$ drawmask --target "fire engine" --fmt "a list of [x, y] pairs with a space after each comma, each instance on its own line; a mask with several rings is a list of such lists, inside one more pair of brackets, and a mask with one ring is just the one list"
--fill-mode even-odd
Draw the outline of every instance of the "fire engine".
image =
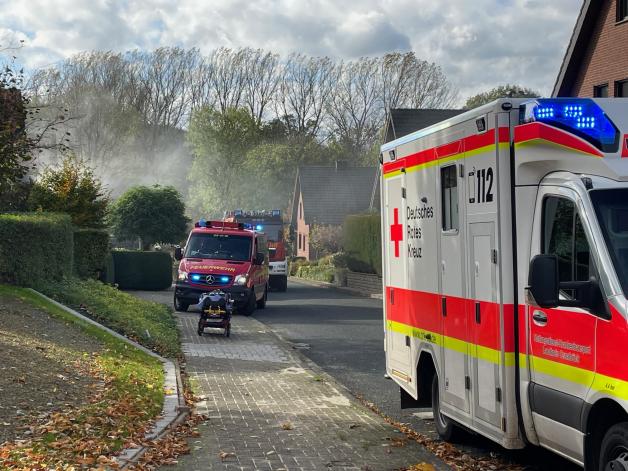
[[247, 229], [242, 223], [219, 221], [207, 221], [203, 219], [195, 223], [184, 248], [176, 247], [175, 252], [175, 259], [179, 261], [178, 275], [174, 292], [174, 306], [176, 311], [186, 311], [191, 306], [199, 303], [201, 295], [217, 290], [231, 294], [237, 312], [250, 316], [256, 308], [265, 309], [268, 291], [268, 250], [265, 235], [256, 231]]
[[469, 429], [513, 450], [530, 444], [543, 446], [590, 470], [628, 470], [628, 360], [628, 203], [628, 99], [501, 99], [381, 146], [382, 179], [381, 187], [385, 346], [387, 374], [400, 386], [402, 407], [432, 407], [438, 433], [446, 440], [459, 428]]
[[269, 286], [278, 291], [287, 291], [287, 286], [288, 268], [287, 253], [284, 240], [284, 225], [281, 213], [279, 209], [267, 210], [260, 210], [246, 211], [239, 209], [226, 212], [224, 216], [225, 220], [243, 223], [251, 228], [266, 234], [268, 246], [270, 263], [269, 264]]

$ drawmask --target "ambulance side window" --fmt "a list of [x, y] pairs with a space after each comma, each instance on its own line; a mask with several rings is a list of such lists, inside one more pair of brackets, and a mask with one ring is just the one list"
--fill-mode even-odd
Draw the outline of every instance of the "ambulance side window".
[[[580, 218], [572, 201], [565, 198], [551, 196], [544, 199], [543, 212], [543, 233], [542, 250], [544, 254], [556, 255], [558, 259], [559, 282], [582, 281], [587, 281], [594, 271], [594, 267], [591, 261], [590, 248]], [[562, 292], [569, 297], [574, 293]]]
[[457, 181], [457, 166], [455, 165], [441, 168], [441, 182], [442, 216], [442, 230], [446, 231], [459, 230], [458, 194]]

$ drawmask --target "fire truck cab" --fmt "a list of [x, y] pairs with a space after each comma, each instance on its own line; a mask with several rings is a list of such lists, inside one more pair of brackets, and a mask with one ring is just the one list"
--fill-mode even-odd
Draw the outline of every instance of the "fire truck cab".
[[186, 311], [190, 305], [198, 304], [201, 294], [218, 289], [230, 293], [234, 300], [236, 311], [245, 315], [251, 315], [256, 307], [261, 309], [265, 308], [268, 290], [268, 250], [265, 235], [256, 231], [246, 229], [242, 223], [201, 220], [195, 224], [183, 249], [177, 248], [174, 256], [179, 261], [178, 278], [175, 286], [174, 303], [176, 311]]
[[224, 219], [228, 221], [244, 223], [246, 227], [262, 232], [266, 235], [269, 253], [269, 287], [274, 290], [285, 292], [287, 289], [288, 267], [287, 252], [284, 237], [284, 223], [280, 209], [264, 210], [246, 210], [238, 209], [225, 212]]
[[628, 360], [628, 221], [628, 99], [502, 99], [382, 145], [382, 225], [385, 345], [387, 373], [400, 385], [402, 407], [432, 407], [438, 433], [447, 440], [459, 425], [483, 435], [509, 449], [539, 444], [590, 470], [628, 469]]

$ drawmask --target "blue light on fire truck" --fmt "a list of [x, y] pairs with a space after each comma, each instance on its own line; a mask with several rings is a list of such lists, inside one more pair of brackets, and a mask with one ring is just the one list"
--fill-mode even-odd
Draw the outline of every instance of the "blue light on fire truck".
[[262, 231], [263, 227], [263, 226], [258, 224], [258, 225], [255, 226], [255, 230], [258, 231]]
[[193, 281], [199, 281], [201, 279], [201, 275], [199, 274], [194, 274], [190, 276]]
[[221, 282], [224, 283], [228, 283], [230, 278], [227, 276], [221, 276], [220, 279]]
[[616, 152], [618, 148], [619, 132], [613, 123], [599, 106], [591, 99], [559, 99], [539, 99], [526, 103], [522, 115], [522, 122], [542, 122], [560, 128], [577, 135], [586, 140], [604, 152]]

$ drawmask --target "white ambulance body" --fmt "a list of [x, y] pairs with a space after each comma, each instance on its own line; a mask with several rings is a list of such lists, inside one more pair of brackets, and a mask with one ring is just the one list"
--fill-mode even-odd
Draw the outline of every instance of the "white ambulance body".
[[628, 179], [628, 99], [502, 99], [382, 145], [382, 225], [385, 340], [387, 372], [401, 387], [402, 407], [433, 406], [438, 432], [447, 439], [458, 424], [488, 437], [507, 448], [521, 448], [528, 443], [544, 446], [589, 469], [628, 469]]

